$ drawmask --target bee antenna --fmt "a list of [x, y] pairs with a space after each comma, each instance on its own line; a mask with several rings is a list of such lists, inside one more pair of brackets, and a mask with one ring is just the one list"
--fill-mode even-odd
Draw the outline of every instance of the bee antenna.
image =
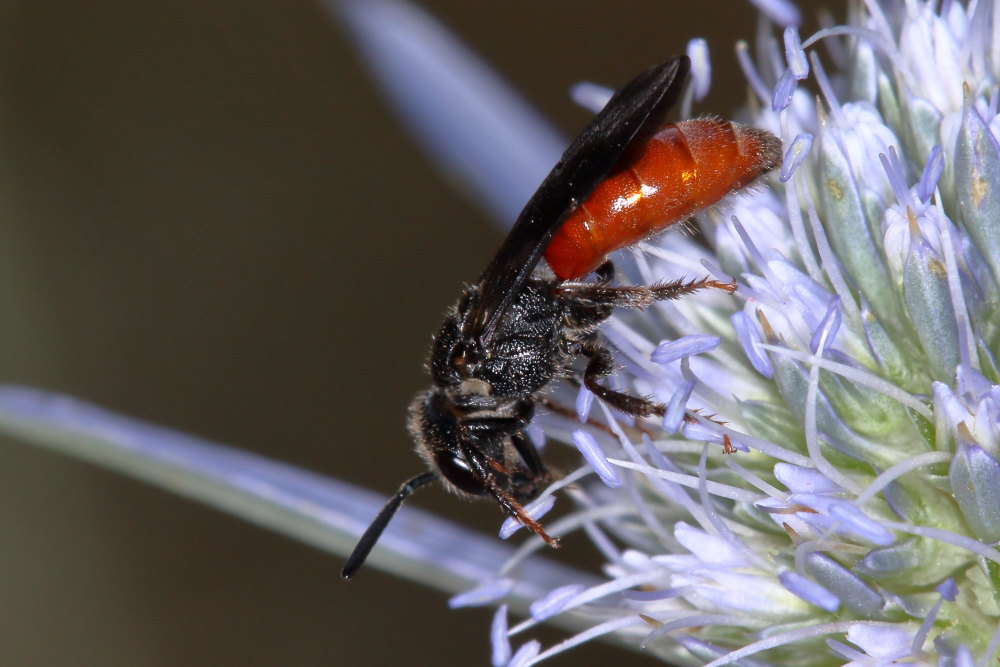
[[438, 479], [438, 472], [428, 471], [412, 478], [403, 483], [399, 489], [386, 503], [364, 533], [346, 562], [341, 573], [343, 579], [348, 580], [352, 578], [364, 563], [372, 549], [399, 508], [407, 497], [420, 488]]

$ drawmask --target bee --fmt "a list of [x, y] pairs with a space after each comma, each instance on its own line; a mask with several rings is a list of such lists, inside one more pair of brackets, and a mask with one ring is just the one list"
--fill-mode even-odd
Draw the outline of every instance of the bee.
[[416, 396], [409, 409], [408, 426], [417, 450], [430, 469], [404, 483], [373, 520], [341, 571], [346, 580], [358, 571], [398, 508], [412, 492], [436, 480], [460, 496], [492, 498], [508, 514], [555, 548], [559, 543], [523, 510], [553, 478], [525, 431], [548, 385], [556, 379], [582, 375], [572, 368], [583, 357], [582, 384], [608, 405], [638, 418], [664, 414], [664, 405], [606, 387], [601, 380], [614, 370], [613, 357], [597, 330], [616, 308], [642, 309], [657, 301], [677, 298], [708, 287], [735, 292], [735, 284], [706, 279], [641, 286], [615, 285], [615, 270], [607, 254], [653, 235], [711, 205], [781, 164], [780, 140], [765, 130], [716, 119], [694, 119], [666, 125], [663, 118], [679, 97], [691, 66], [687, 56], [675, 56], [641, 73], [619, 89], [570, 146], [527, 203], [501, 247], [476, 283], [463, 292], [434, 338], [428, 363], [433, 386]]

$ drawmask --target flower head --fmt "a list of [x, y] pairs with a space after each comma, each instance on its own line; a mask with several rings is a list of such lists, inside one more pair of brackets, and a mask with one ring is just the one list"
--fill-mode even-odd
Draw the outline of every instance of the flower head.
[[[753, 123], [777, 133], [785, 143], [785, 167], [763, 186], [699, 217], [709, 248], [675, 234], [643, 246], [635, 258], [636, 273], [645, 284], [709, 273], [740, 282], [736, 297], [705, 292], [612, 320], [603, 330], [625, 368], [614, 380], [629, 391], [658, 398], [669, 407], [662, 424], [626, 421], [582, 391], [576, 399], [577, 419], [555, 414], [540, 419], [549, 437], [574, 445], [586, 458], [581, 468], [544, 494], [567, 488], [578, 508], [550, 524], [555, 535], [583, 528], [605, 556], [604, 584], [560, 586], [531, 606], [531, 619], [508, 628], [502, 608], [502, 642], [560, 614], [590, 618], [590, 629], [547, 651], [530, 641], [515, 658], [506, 644], [495, 654], [528, 665], [601, 634], [616, 633], [677, 664], [725, 664], [746, 658], [759, 665], [920, 663], [989, 661], [1000, 643], [997, 585], [1000, 563], [1000, 366], [1000, 123], [997, 112], [1000, 47], [992, 3], [897, 1], [856, 6], [848, 25], [828, 27], [803, 40], [791, 24], [758, 50], [770, 58], [755, 64], [741, 44], [741, 61], [758, 97]], [[691, 45], [700, 62], [697, 94], [703, 96], [710, 70], [704, 41]], [[542, 546], [532, 539], [496, 576], [515, 579], [520, 558]], [[814, 48], [825, 41], [841, 64], [830, 73]], [[785, 3], [763, 3], [770, 16], [798, 17]], [[821, 94], [816, 98], [800, 84], [812, 80]], [[724, 454], [722, 442], [731, 442], [738, 454]]]

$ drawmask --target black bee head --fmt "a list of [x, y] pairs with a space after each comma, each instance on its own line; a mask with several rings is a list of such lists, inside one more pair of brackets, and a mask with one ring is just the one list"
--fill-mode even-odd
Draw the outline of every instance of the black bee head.
[[[479, 394], [453, 396], [445, 391], [434, 389], [419, 395], [411, 405], [409, 425], [418, 452], [432, 470], [436, 470], [447, 488], [458, 493], [473, 496], [503, 496], [522, 504], [536, 498], [550, 477], [538, 470], [533, 470], [519, 454], [517, 444], [526, 437], [521, 429], [511, 433], [493, 432], [487, 427], [478, 430], [469, 426], [468, 411], [477, 411], [488, 415], [499, 399]], [[464, 415], [465, 431], [459, 425], [459, 415]], [[495, 413], [500, 414], [504, 410], [494, 407]]]

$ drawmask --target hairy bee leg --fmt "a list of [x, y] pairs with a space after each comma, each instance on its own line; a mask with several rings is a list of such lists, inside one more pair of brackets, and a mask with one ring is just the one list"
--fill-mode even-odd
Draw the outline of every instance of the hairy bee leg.
[[627, 414], [639, 417], [647, 417], [653, 415], [664, 415], [666, 410], [665, 405], [611, 389], [599, 383], [598, 379], [605, 377], [610, 374], [614, 367], [612, 353], [605, 347], [593, 345], [584, 348], [582, 353], [590, 357], [584, 373], [584, 386], [604, 402], [616, 409]]
[[592, 329], [609, 318], [614, 310], [614, 304], [598, 304], [586, 299], [577, 299], [574, 290], [578, 288], [599, 287], [606, 288], [611, 286], [615, 276], [615, 269], [612, 261], [606, 261], [594, 271], [598, 279], [596, 283], [591, 282], [565, 283], [556, 289], [556, 294], [568, 294], [572, 295], [568, 302], [569, 309], [565, 321], [566, 325], [569, 329], [582, 330], [586, 331]]
[[[578, 419], [578, 413], [573, 409], [555, 402], [550, 399], [541, 399], [541, 403], [551, 412], [574, 421]], [[588, 417], [585, 421], [587, 425], [596, 428], [614, 437], [618, 435], [605, 424]], [[733, 444], [728, 434], [723, 434], [723, 453], [732, 454], [738, 451]], [[656, 431], [647, 428], [639, 421], [632, 427], [653, 439], [660, 434]], [[686, 424], [698, 424], [697, 418], [689, 411], [683, 419]], [[721, 426], [726, 425], [723, 421], [702, 415], [706, 419]]]
[[[556, 402], [547, 398], [543, 398], [539, 400], [550, 412], [575, 422], [579, 421], [579, 416], [576, 410]], [[613, 437], [617, 434], [605, 424], [590, 417], [588, 417], [583, 423], [589, 426], [596, 428]], [[580, 387], [580, 382], [573, 378], [573, 384]]]
[[711, 288], [722, 289], [730, 294], [734, 294], [737, 286], [734, 280], [730, 282], [722, 282], [706, 278], [699, 280], [680, 280], [648, 286], [631, 286], [609, 285], [604, 282], [590, 283], [567, 283], [559, 286], [556, 290], [557, 295], [572, 300], [574, 308], [586, 309], [620, 308], [642, 309], [657, 301], [677, 299], [702, 289]]
[[[666, 406], [646, 399], [615, 391], [601, 385], [597, 380], [609, 374], [613, 367], [611, 352], [604, 347], [591, 347], [583, 351], [592, 357], [584, 373], [584, 385], [604, 402], [624, 413], [639, 417], [647, 417], [653, 415], [664, 416], [666, 412]], [[727, 434], [723, 434], [723, 453], [731, 454], [737, 451]], [[683, 417], [686, 424], [697, 424], [698, 420], [689, 412]], [[724, 425], [724, 423], [709, 416], [705, 418], [719, 425]]]

